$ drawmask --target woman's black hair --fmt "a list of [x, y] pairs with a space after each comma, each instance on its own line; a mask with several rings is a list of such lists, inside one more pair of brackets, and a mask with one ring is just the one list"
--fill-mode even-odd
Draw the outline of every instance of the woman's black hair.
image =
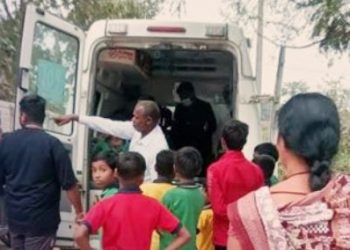
[[306, 93], [300, 94], [293, 97], [285, 104], [281, 108], [278, 115], [278, 124], [279, 134], [284, 140], [286, 148], [292, 151], [297, 155], [305, 160], [310, 169], [310, 188], [314, 191], [322, 189], [329, 181], [331, 177], [331, 172], [330, 167], [332, 159], [338, 151], [338, 146], [340, 138], [340, 124], [339, 115], [335, 104], [330, 98], [318, 93]]

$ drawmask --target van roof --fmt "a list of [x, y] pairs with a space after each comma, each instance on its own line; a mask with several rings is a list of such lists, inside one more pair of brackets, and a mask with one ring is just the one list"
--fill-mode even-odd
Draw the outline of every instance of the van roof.
[[233, 44], [236, 50], [241, 54], [238, 59], [241, 63], [242, 76], [252, 77], [252, 72], [249, 59], [246, 40], [240, 28], [234, 25], [224, 23], [206, 22], [170, 21], [155, 20], [125, 19], [111, 19], [113, 20], [104, 19], [93, 23], [87, 32], [86, 43], [85, 45], [90, 51], [84, 55], [84, 69], [88, 69], [89, 59], [92, 54], [93, 47], [97, 46], [102, 41], [108, 40], [109, 46], [134, 47], [138, 44], [143, 48], [148, 48], [156, 44], [169, 44], [177, 45], [181, 44], [182, 48], [190, 48], [195, 45], [197, 49], [205, 48], [206, 44], [212, 47], [213, 43], [215, 48], [228, 48], [224, 44], [228, 43]]
[[235, 37], [236, 42], [242, 40], [244, 37], [240, 29], [235, 25], [229, 25], [225, 23], [206, 22], [170, 21], [140, 19], [114, 19], [110, 20], [100, 20], [92, 24], [88, 32], [94, 33], [102, 30], [106, 36], [115, 36], [140, 37], [162, 37], [206, 39], [210, 38], [215, 39], [227, 39], [229, 31], [234, 33], [232, 37]]

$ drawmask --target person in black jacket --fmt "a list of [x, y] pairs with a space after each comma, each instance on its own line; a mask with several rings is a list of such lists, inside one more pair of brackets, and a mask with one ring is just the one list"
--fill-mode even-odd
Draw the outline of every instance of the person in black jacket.
[[212, 135], [216, 128], [216, 120], [210, 104], [196, 97], [195, 90], [191, 82], [183, 81], [179, 86], [176, 91], [182, 103], [177, 104], [174, 112], [173, 137], [175, 148], [178, 149], [185, 146], [192, 146], [198, 149], [203, 157], [204, 163], [200, 176], [205, 176], [207, 166], [211, 161], [213, 157], [212, 142]]

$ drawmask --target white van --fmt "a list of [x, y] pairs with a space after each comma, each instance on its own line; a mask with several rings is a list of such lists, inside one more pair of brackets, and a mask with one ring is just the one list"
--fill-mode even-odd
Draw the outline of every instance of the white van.
[[[88, 31], [84, 31], [73, 25], [57, 17], [38, 9], [33, 5], [27, 5], [23, 29], [19, 66], [20, 73], [17, 91], [17, 103], [26, 92], [37, 93], [48, 100], [48, 116], [45, 122], [45, 129], [64, 143], [71, 156], [76, 175], [82, 186], [82, 195], [85, 207], [89, 207], [95, 192], [91, 190], [91, 180], [89, 168], [90, 143], [95, 135], [84, 126], [74, 123], [60, 127], [56, 126], [50, 117], [66, 114], [95, 115], [109, 117], [125, 106], [130, 95], [151, 95], [162, 105], [167, 107], [172, 111], [178, 101], [174, 90], [179, 81], [189, 81], [193, 83], [198, 97], [211, 103], [219, 127], [214, 136], [214, 149], [218, 142], [220, 129], [226, 119], [233, 117], [248, 123], [250, 127], [249, 139], [245, 149], [246, 157], [251, 158], [253, 147], [260, 141], [257, 103], [249, 102], [257, 93], [248, 54], [246, 40], [239, 28], [230, 25], [214, 23], [170, 22], [147, 20], [103, 20], [93, 23]], [[58, 244], [72, 245], [72, 220], [71, 209], [63, 195], [61, 211], [62, 222], [58, 234]]]

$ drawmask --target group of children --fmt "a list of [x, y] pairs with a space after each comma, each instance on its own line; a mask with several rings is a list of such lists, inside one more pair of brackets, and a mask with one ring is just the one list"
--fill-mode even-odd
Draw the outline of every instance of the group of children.
[[[202, 187], [194, 179], [201, 169], [202, 163], [201, 155], [195, 148], [185, 147], [175, 152], [164, 150], [158, 154], [156, 160], [156, 169], [159, 177], [152, 183], [143, 183], [143, 177], [145, 169], [145, 163], [142, 156], [134, 152], [120, 153], [117, 160], [114, 151], [104, 151], [96, 155], [92, 161], [92, 176], [96, 187], [103, 189], [102, 195], [103, 199], [94, 206], [76, 228], [75, 237], [80, 249], [90, 249], [89, 242], [89, 234], [96, 233], [99, 228], [103, 228], [102, 249], [176, 249], [196, 249], [197, 222], [205, 203], [205, 198]], [[118, 194], [108, 199], [104, 199], [113, 194]]]
[[[175, 152], [168, 150], [164, 150], [157, 154], [155, 168], [158, 174], [158, 178], [151, 183], [143, 183], [143, 176], [146, 168], [144, 159], [140, 154], [133, 152], [120, 153], [117, 157], [114, 150], [105, 150], [95, 155], [92, 161], [92, 176], [95, 186], [103, 190], [100, 201], [90, 210], [76, 228], [75, 233], [75, 239], [81, 249], [91, 249], [89, 245], [89, 235], [96, 233], [99, 228], [103, 228], [102, 246], [103, 250], [122, 249], [150, 249], [154, 250], [161, 249], [182, 249], [189, 250], [198, 249], [209, 250], [214, 249], [211, 239], [213, 214], [207, 201], [204, 187], [195, 178], [201, 170], [202, 158], [198, 150], [192, 147], [184, 147]], [[269, 143], [265, 143], [257, 146], [254, 151], [253, 161], [263, 169], [267, 186], [272, 184], [271, 178], [273, 173], [275, 163], [278, 159], [278, 154], [275, 146]], [[104, 199], [113, 195], [110, 199]]]

